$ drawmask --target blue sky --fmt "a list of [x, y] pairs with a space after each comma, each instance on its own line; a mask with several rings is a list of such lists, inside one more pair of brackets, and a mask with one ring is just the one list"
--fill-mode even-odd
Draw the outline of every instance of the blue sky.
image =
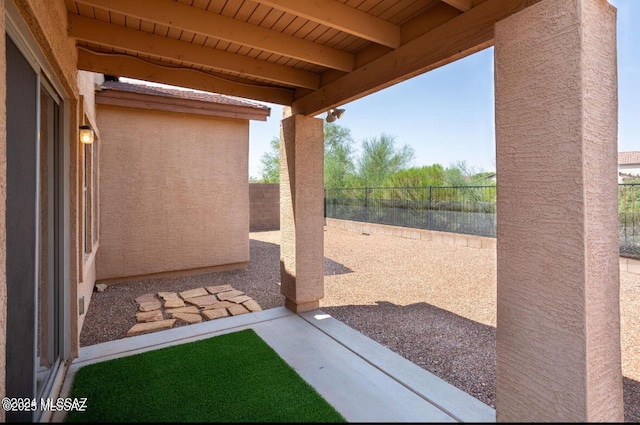
[[[397, 145], [409, 144], [415, 153], [414, 165], [418, 166], [439, 163], [444, 166], [462, 160], [479, 171], [495, 171], [494, 99], [493, 90], [493, 47], [471, 56], [350, 103], [340, 106], [347, 111], [336, 123], [350, 128], [358, 149], [362, 140], [385, 133], [395, 136]], [[618, 10], [618, 27], [619, 131], [618, 145], [619, 151], [640, 150], [640, 29], [637, 25], [640, 20], [640, 0], [609, 0]], [[250, 122], [249, 176], [260, 177], [260, 158], [269, 148], [269, 140], [279, 134], [279, 122], [282, 116], [282, 108], [278, 105], [270, 105], [271, 115], [266, 122]]]

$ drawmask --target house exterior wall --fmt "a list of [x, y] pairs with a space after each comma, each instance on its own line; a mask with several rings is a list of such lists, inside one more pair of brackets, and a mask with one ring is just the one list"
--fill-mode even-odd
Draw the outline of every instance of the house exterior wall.
[[633, 164], [629, 165], [620, 165], [618, 166], [619, 172], [626, 174], [629, 174], [640, 177], [640, 164]]
[[279, 204], [280, 184], [271, 184], [253, 183], [249, 185], [250, 209], [250, 231], [277, 230], [280, 228], [280, 208]]
[[[79, 258], [82, 258], [82, 267], [81, 280], [77, 286], [77, 296], [78, 300], [82, 299], [84, 307], [82, 311], [78, 310], [77, 320], [78, 320], [76, 337], [79, 345], [79, 338], [90, 303], [96, 279], [96, 265], [95, 267], [96, 254], [99, 247], [99, 238], [94, 245], [93, 242], [89, 253], [83, 252], [79, 253]], [[97, 133], [98, 131], [96, 120], [95, 95], [94, 79], [96, 74], [84, 71], [77, 71], [77, 84], [81, 101], [79, 108], [79, 122], [82, 123], [82, 114], [84, 114], [86, 123], [87, 121]], [[82, 234], [85, 226], [95, 227], [93, 221], [98, 219], [98, 211], [99, 205], [95, 196], [99, 189], [99, 179], [91, 179], [90, 183], [92, 186], [90, 192], [94, 199], [91, 203], [92, 207], [92, 214], [88, 217], [82, 212], [80, 212], [81, 219], [80, 223], [82, 227], [79, 233]], [[80, 179], [84, 178], [86, 165], [84, 162], [84, 155], [80, 155], [81, 167]], [[96, 140], [90, 149], [97, 150], [100, 148], [100, 141], [96, 136]], [[80, 211], [85, 211], [85, 205], [86, 199], [82, 199], [80, 203], [83, 209]], [[99, 167], [98, 161], [94, 161], [91, 167]], [[81, 145], [81, 149], [85, 148]]]
[[100, 247], [97, 258], [97, 280], [103, 280], [230, 265], [246, 266], [249, 259], [248, 135], [249, 125], [247, 120], [207, 117], [171, 112], [138, 109], [118, 106], [98, 105], [98, 125], [101, 130], [100, 207]]

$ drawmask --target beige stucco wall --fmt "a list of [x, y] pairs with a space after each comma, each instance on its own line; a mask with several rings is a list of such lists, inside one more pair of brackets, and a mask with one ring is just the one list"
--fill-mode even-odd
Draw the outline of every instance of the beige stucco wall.
[[498, 287], [497, 330], [497, 420], [502, 421], [560, 421], [622, 421], [622, 380], [620, 366], [619, 278], [619, 252], [617, 226], [617, 96], [615, 34], [615, 10], [604, 0], [545, 0], [498, 23], [495, 28], [496, 129], [498, 178], [497, 273]]
[[277, 230], [280, 228], [280, 184], [273, 184], [253, 183], [249, 185], [250, 209], [250, 231]]
[[43, 55], [70, 96], [76, 98], [78, 91], [76, 83], [77, 61], [77, 50], [75, 46], [75, 40], [68, 37], [66, 32], [67, 26], [67, 10], [64, 0], [13, 0], [23, 18], [28, 24], [37, 43], [41, 46]]
[[[81, 279], [77, 287], [77, 296], [78, 300], [84, 297], [84, 312], [78, 310], [77, 319], [77, 334], [76, 338], [79, 345], [79, 338], [90, 303], [96, 278], [95, 260], [96, 256], [96, 252], [99, 247], [99, 242], [92, 247], [92, 253], [87, 255], [82, 251], [79, 256], [82, 260], [82, 268]], [[77, 84], [79, 94], [83, 100], [82, 105], [79, 105], [79, 122], [82, 123], [82, 113], [86, 116], [87, 123], [91, 125], [98, 134], [99, 130], [96, 121], [95, 92], [95, 87], [94, 82], [96, 73], [82, 71], [77, 71]], [[92, 181], [92, 188], [91, 193], [96, 193], [99, 185], [99, 181]], [[84, 229], [86, 217], [81, 212], [81, 229]], [[92, 215], [95, 219], [98, 206], [93, 204], [94, 210]], [[92, 148], [99, 149], [98, 141]], [[84, 161], [84, 155], [80, 155], [80, 161]], [[94, 163], [93, 167], [99, 167], [99, 163]], [[84, 170], [84, 162], [80, 168]], [[84, 171], [80, 175], [80, 180], [84, 174]], [[84, 204], [81, 211], [84, 212]]]
[[100, 200], [100, 247], [97, 258], [97, 279], [100, 280], [249, 262], [248, 138], [249, 124], [247, 120], [220, 118], [102, 105], [97, 105], [98, 125], [101, 131]]
[[[79, 93], [84, 99], [83, 105], [84, 113], [88, 120], [87, 124], [90, 124], [95, 129], [97, 126], [96, 119], [95, 96], [95, 79], [98, 74], [85, 71], [77, 71], [77, 84]], [[82, 122], [82, 117], [80, 117], [80, 121]]]

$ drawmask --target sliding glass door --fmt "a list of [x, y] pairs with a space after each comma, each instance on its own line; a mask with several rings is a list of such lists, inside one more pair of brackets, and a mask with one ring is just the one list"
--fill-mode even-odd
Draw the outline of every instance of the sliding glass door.
[[[40, 403], [40, 397], [48, 397], [54, 377], [61, 363], [62, 283], [63, 245], [61, 241], [64, 227], [62, 219], [63, 193], [62, 187], [63, 163], [60, 125], [61, 119], [60, 100], [52, 86], [33, 61], [28, 59], [11, 37], [6, 36], [7, 89], [7, 193], [6, 214], [7, 240], [6, 244], [7, 296], [6, 397], [35, 399]], [[6, 421], [39, 421], [41, 412], [7, 411]]]
[[36, 373], [36, 392], [38, 400], [42, 395], [47, 383], [60, 357], [59, 330], [60, 318], [59, 279], [59, 202], [60, 196], [59, 171], [59, 105], [52, 90], [45, 84], [41, 83], [40, 92], [39, 169], [39, 224], [37, 304]]

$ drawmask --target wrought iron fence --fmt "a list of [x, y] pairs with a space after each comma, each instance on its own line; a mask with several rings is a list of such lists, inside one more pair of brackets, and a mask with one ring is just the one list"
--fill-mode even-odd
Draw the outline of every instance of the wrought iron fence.
[[[421, 187], [353, 188], [325, 188], [325, 217], [440, 231], [491, 237], [496, 237], [496, 186], [436, 187]], [[619, 184], [619, 216], [620, 254], [627, 257], [640, 258], [640, 184]]]
[[619, 216], [619, 228], [620, 250], [621, 255], [627, 257], [640, 258], [640, 183], [619, 184], [618, 210]]
[[440, 187], [429, 186], [425, 187], [325, 189], [325, 210], [326, 217], [407, 227], [495, 237], [496, 186]]

